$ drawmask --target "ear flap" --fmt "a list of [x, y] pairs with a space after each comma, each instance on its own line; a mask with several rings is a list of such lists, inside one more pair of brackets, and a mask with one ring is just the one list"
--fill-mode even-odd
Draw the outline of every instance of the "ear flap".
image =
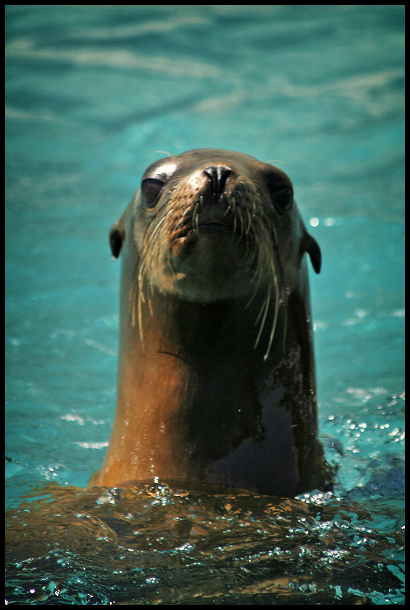
[[110, 232], [109, 237], [109, 241], [111, 249], [112, 254], [115, 259], [119, 257], [123, 242], [125, 239], [125, 231], [122, 227], [119, 220], [113, 226]]
[[319, 246], [317, 242], [309, 233], [305, 232], [305, 234], [302, 247], [303, 251], [308, 253], [310, 257], [312, 265], [316, 273], [319, 274], [321, 269], [321, 251]]

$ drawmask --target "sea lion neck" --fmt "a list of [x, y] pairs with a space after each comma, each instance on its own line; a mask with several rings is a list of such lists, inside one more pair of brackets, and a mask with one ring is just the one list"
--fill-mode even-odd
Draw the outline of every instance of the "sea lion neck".
[[[273, 367], [274, 349], [269, 362], [264, 361], [264, 348], [255, 345], [255, 311], [241, 299], [208, 304], [194, 303], [163, 295], [153, 289], [150, 305], [144, 304], [142, 314], [143, 340], [137, 327], [131, 328], [131, 316], [126, 317], [121, 333], [118, 406], [115, 431], [138, 457], [134, 462], [132, 477], [126, 475], [129, 470], [121, 469], [121, 480], [149, 478], [150, 474], [164, 477], [189, 478], [212, 482], [223, 481], [217, 472], [211, 473], [210, 466], [228, 455], [245, 441], [258, 442], [264, 435], [261, 403], [267, 367]], [[287, 435], [291, 436], [291, 418], [289, 418]]]

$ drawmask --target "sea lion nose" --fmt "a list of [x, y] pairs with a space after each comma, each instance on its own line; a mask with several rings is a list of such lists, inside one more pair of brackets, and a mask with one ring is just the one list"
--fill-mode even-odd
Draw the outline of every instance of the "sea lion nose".
[[210, 178], [212, 185], [212, 189], [213, 193], [217, 198], [221, 195], [224, 189], [227, 180], [232, 171], [233, 170], [223, 165], [219, 165], [217, 166], [209, 166], [204, 169], [204, 173]]

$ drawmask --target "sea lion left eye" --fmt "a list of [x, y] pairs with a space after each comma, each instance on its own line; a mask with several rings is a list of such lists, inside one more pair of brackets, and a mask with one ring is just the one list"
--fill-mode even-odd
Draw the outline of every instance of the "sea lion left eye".
[[270, 194], [274, 204], [278, 211], [281, 212], [288, 210], [291, 207], [293, 199], [292, 194], [292, 190], [288, 186], [282, 185], [270, 185]]
[[159, 198], [161, 192], [163, 187], [163, 182], [159, 180], [155, 179], [148, 179], [150, 178], [142, 180], [142, 193], [144, 202], [147, 207], [153, 207], [156, 203]]

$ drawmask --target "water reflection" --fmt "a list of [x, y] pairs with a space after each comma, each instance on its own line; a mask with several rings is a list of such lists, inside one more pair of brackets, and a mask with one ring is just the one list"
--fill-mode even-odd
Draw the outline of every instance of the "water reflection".
[[81, 490], [49, 484], [39, 491], [27, 495], [22, 505], [8, 513], [7, 598], [9, 602], [96, 604], [121, 603], [162, 604], [200, 604], [207, 603], [240, 604], [319, 604], [324, 603], [347, 604], [402, 603], [402, 574], [400, 563], [404, 541], [400, 521], [392, 505], [374, 501], [369, 511], [365, 503], [337, 499], [331, 494], [312, 494], [293, 500], [254, 495], [249, 493], [221, 494], [205, 485], [194, 485], [189, 489], [172, 482], [133, 486], [123, 489], [103, 489]]

